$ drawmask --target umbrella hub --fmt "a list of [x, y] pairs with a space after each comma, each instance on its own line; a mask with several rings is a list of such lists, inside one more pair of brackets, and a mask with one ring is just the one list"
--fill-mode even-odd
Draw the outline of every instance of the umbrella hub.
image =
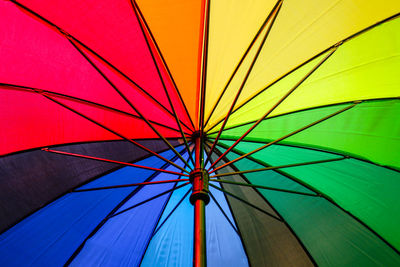
[[192, 184], [192, 193], [190, 197], [190, 201], [193, 206], [196, 201], [196, 200], [200, 199], [204, 201], [206, 205], [209, 203], [210, 199], [208, 192], [209, 192], [208, 186], [209, 180], [209, 175], [207, 171], [205, 169], [201, 168], [202, 169], [196, 169], [192, 170], [189, 176], [189, 179]]

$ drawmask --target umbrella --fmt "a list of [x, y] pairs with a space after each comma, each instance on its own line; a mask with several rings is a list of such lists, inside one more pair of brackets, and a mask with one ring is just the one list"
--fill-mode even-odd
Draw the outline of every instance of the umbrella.
[[227, 266], [400, 266], [400, 260], [400, 152], [400, 2], [396, 0], [377, 1], [345, 0], [332, 1], [258, 0], [251, 1], [205, 0], [200, 1], [122, 0], [80, 1], [10, 0], [0, 2], [0, 114], [1, 118], [0, 159], [0, 262], [1, 266]]

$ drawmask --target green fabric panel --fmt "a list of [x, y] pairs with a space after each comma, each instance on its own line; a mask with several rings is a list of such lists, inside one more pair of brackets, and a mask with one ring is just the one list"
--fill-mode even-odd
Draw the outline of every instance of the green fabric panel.
[[[332, 198], [336, 203], [356, 216], [398, 249], [400, 249], [400, 230], [398, 223], [400, 220], [400, 205], [397, 204], [399, 199], [400, 177], [400, 172], [395, 171], [366, 162], [349, 158], [338, 161], [295, 167], [280, 169], [287, 173], [295, 177]], [[311, 153], [307, 149], [292, 147], [274, 146], [274, 149], [266, 149], [253, 154], [254, 158], [274, 166], [285, 164], [291, 156], [294, 161], [304, 158], [304, 162], [309, 161], [307, 156]], [[237, 149], [243, 152], [249, 152], [260, 146], [260, 144], [244, 142], [238, 145]], [[326, 154], [324, 152], [313, 151], [313, 154], [317, 153]], [[281, 157], [283, 150], [287, 156]], [[237, 164], [242, 163], [239, 160]]]
[[[271, 116], [303, 109], [325, 105], [357, 100], [397, 97], [400, 95], [400, 78], [399, 74], [400, 64], [400, 19], [398, 18], [380, 25], [340, 45], [331, 57], [325, 62], [300, 86], [281, 104], [275, 109]], [[304, 76], [308, 69], [315, 65], [321, 59], [315, 59], [262, 93], [232, 115], [228, 123], [228, 127], [236, 125], [245, 121], [257, 120], [287, 91]]]
[[[279, 158], [281, 164], [288, 164], [299, 163], [307, 161], [321, 160], [335, 158], [339, 157], [330, 153], [323, 153], [316, 151], [302, 149], [306, 152], [299, 157], [295, 157], [287, 153], [291, 152], [289, 147], [277, 145], [274, 145], [267, 149], [271, 149], [274, 152], [267, 155], [263, 158], [263, 162], [268, 162], [274, 158]], [[266, 171], [256, 172], [251, 175], [263, 177], [264, 180], [262, 184], [263, 185], [274, 187], [280, 189], [284, 189], [297, 191], [307, 193], [313, 193], [312, 191], [302, 186], [298, 183], [288, 179], [277, 172], [273, 170]], [[264, 167], [254, 161], [250, 160], [245, 157], [238, 162], [242, 162], [246, 168], [240, 168], [241, 171], [261, 168]], [[239, 156], [235, 153], [231, 153], [228, 154], [231, 161]], [[221, 140], [220, 143], [231, 146], [230, 145], [234, 142], [230, 141], [225, 141]], [[220, 151], [225, 151], [225, 149], [220, 146], [217, 146]], [[279, 164], [273, 164], [270, 166], [276, 166]], [[242, 143], [238, 145], [242, 148]], [[260, 145], [258, 144], [253, 144], [249, 143], [252, 145]], [[224, 177], [220, 177], [220, 179], [224, 179]]]
[[[289, 224], [311, 254], [319, 266], [399, 266], [400, 262], [400, 256], [392, 249], [366, 228], [350, 216], [325, 199], [320, 197], [313, 197], [260, 189], [259, 191], [273, 206]], [[274, 171], [266, 171], [268, 172], [244, 174], [244, 175], [251, 183], [269, 186], [275, 186], [273, 181], [270, 177]], [[298, 184], [294, 186], [294, 182], [287, 178], [281, 175], [279, 188], [297, 190], [301, 190], [302, 186]], [[239, 170], [243, 169], [260, 168], [260, 165], [247, 159], [243, 159], [234, 164]], [[234, 153], [228, 153], [228, 159], [231, 160], [239, 156]], [[296, 158], [301, 158], [302, 152], [296, 150], [297, 155]], [[274, 179], [280, 175], [275, 171]], [[221, 152], [225, 150], [218, 147]], [[242, 148], [248, 145], [242, 144]], [[292, 168], [287, 168], [286, 171]]]
[[[342, 113], [324, 121], [290, 137], [280, 142], [282, 144], [290, 144], [309, 147], [319, 148], [329, 151], [334, 151], [360, 158], [366, 159], [379, 164], [389, 166], [400, 169], [400, 99], [392, 100], [366, 101]], [[339, 110], [350, 104], [344, 104], [308, 110], [268, 119], [259, 124], [245, 139], [266, 142], [274, 140], [290, 133]], [[237, 140], [252, 124], [248, 124], [240, 127], [230, 129], [223, 132], [220, 138]], [[211, 137], [215, 137], [214, 133]]]

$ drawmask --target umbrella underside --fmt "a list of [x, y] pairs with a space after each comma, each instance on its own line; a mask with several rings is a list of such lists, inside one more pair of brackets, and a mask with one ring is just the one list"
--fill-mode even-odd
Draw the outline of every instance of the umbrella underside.
[[393, 0], [382, 2], [376, 1], [275, 1], [269, 0], [232, 2], [227, 0], [178, 1], [140, 0], [65, 1], [11, 0], [0, 3], [0, 102], [1, 131], [0, 146], [0, 266], [191, 266], [400, 266], [400, 209], [398, 192], [400, 187], [400, 2]]

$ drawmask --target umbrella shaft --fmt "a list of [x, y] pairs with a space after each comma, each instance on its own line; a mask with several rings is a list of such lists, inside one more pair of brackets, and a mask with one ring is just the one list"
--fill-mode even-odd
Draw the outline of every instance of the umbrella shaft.
[[197, 199], [194, 204], [194, 238], [193, 267], [206, 267], [206, 235], [205, 230], [206, 232], [205, 225], [205, 202], [201, 199]]
[[190, 174], [190, 181], [192, 184], [192, 193], [190, 198], [190, 202], [194, 205], [194, 210], [193, 255], [193, 267], [205, 267], [207, 259], [206, 254], [206, 243], [205, 208], [209, 201], [208, 190], [208, 173], [204, 170], [202, 162], [202, 146], [201, 142], [202, 136], [197, 134], [193, 139], [195, 146], [195, 168]]

